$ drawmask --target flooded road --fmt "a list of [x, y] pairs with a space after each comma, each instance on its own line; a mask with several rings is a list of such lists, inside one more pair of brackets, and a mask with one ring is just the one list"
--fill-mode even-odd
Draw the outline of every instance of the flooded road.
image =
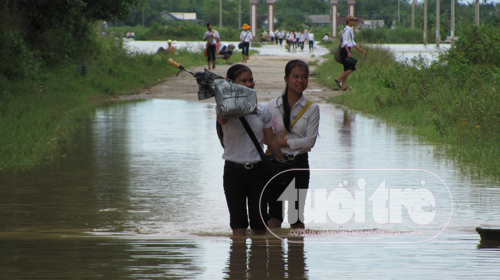
[[[82, 120], [82, 127], [53, 164], [18, 172], [0, 174], [0, 279], [117, 279], [123, 277], [134, 279], [284, 279], [418, 279], [429, 278], [452, 279], [498, 279], [500, 272], [500, 251], [496, 248], [482, 248], [475, 226], [500, 226], [500, 187], [498, 183], [471, 180], [463, 177], [453, 164], [440, 157], [438, 148], [423, 144], [378, 120], [329, 104], [321, 104], [320, 138], [310, 154], [311, 172], [311, 188], [315, 191], [325, 188], [330, 192], [341, 182], [358, 198], [361, 177], [366, 181], [365, 222], [353, 222], [359, 215], [346, 222], [318, 221], [323, 217], [336, 218], [317, 214], [319, 204], [306, 209], [306, 218], [315, 220], [306, 224], [308, 229], [338, 233], [330, 236], [294, 234], [285, 228], [263, 236], [250, 236], [246, 239], [231, 239], [229, 217], [222, 186], [222, 150], [215, 132], [214, 104], [174, 100], [152, 100], [119, 102], [97, 108]], [[431, 211], [422, 214], [436, 213], [432, 222], [412, 223], [412, 212], [403, 209], [402, 221], [377, 222], [380, 212], [368, 198], [384, 180], [390, 188], [420, 187], [432, 193], [435, 200]], [[402, 230], [415, 229], [424, 234], [416, 237]], [[359, 236], [362, 231], [371, 236]], [[352, 212], [346, 203], [345, 211]]]

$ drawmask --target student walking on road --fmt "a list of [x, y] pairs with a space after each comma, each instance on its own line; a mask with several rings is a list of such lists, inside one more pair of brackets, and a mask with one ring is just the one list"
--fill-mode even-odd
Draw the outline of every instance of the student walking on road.
[[245, 24], [242, 26], [243, 31], [244, 30], [240, 35], [240, 42], [243, 44], [242, 53], [243, 58], [242, 61], [244, 63], [248, 62], [249, 54], [249, 48], [251, 44], [252, 46], [253, 38], [251, 32], [249, 31], [250, 27], [249, 25]]
[[220, 40], [219, 33], [215, 30], [213, 28], [211, 23], [207, 23], [207, 28], [208, 30], [204, 35], [203, 41], [207, 41], [207, 47], [206, 45], [207, 50], [208, 68], [208, 70], [211, 70], [210, 62], [212, 61], [213, 69], [215, 69], [216, 65], [216, 56], [215, 58], [216, 52], [216, 45]]
[[353, 17], [352, 15], [348, 15], [346, 18], [347, 25], [343, 31], [341, 49], [341, 55], [343, 63], [344, 69], [344, 73], [339, 77], [335, 81], [341, 90], [344, 91], [348, 90], [346, 87], [347, 80], [349, 75], [356, 70], [356, 66], [346, 62], [347, 57], [352, 57], [351, 51], [352, 47], [358, 49], [364, 56], [365, 51], [355, 44], [354, 39], [353, 41], [354, 36], [352, 28], [359, 19]]

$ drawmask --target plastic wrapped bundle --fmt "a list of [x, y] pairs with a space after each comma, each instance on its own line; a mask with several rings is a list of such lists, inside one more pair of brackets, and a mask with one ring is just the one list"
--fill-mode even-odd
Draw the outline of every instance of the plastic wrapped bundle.
[[224, 118], [238, 118], [255, 112], [257, 105], [257, 96], [255, 91], [242, 85], [233, 83], [231, 80], [221, 79], [216, 79], [212, 82], [211, 86], [215, 94], [215, 98], [217, 106], [217, 111], [220, 116]]

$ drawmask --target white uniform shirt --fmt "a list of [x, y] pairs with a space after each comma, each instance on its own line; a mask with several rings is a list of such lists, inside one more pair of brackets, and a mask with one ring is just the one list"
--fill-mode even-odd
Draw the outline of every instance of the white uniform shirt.
[[343, 49], [346, 45], [350, 48], [351, 48], [357, 45], [356, 44], [353, 39], [354, 37], [353, 32], [351, 27], [347, 26], [346, 26], [343, 32], [342, 37], [342, 42], [341, 46]]
[[[253, 39], [252, 34], [249, 30], [247, 31], [242, 31], [241, 36], [240, 34], [240, 39], [244, 41], [245, 42], [250, 42], [251, 39]], [[245, 37], [246, 35], [246, 39]]]
[[300, 42], [304, 42], [306, 39], [307, 38], [305, 33], [300, 33], [300, 37], [299, 38]]
[[[224, 137], [224, 152], [222, 156], [223, 159], [238, 163], [254, 163], [262, 160], [254, 144], [241, 122], [238, 118], [230, 118], [226, 124], [222, 126]], [[258, 103], [257, 108], [257, 114], [251, 114], [244, 117], [246, 119], [253, 131], [263, 150], [263, 136], [264, 138], [263, 130], [271, 127], [271, 115], [266, 106]]]
[[[299, 155], [311, 151], [315, 144], [318, 135], [320, 112], [318, 104], [313, 103], [297, 122], [286, 136], [285, 139], [288, 139], [290, 148], [281, 147], [282, 153], [287, 154]], [[274, 134], [279, 139], [286, 130], [283, 121], [284, 107], [283, 109], [282, 97], [278, 97], [270, 101], [267, 106], [272, 116], [272, 126]], [[302, 108], [306, 105], [307, 98], [303, 95], [296, 104], [291, 109], [290, 119], [290, 124], [292, 124]]]
[[313, 33], [309, 33], [308, 36], [308, 41], [314, 41], [314, 34]]
[[[221, 40], [220, 39], [218, 32], [216, 30], [212, 29], [212, 32], [209, 31], [205, 32], [203, 40], [207, 40], [208, 43], [213, 45], [217, 43], [217, 39]], [[211, 35], [213, 35], [214, 36], [209, 38], [207, 37]]]

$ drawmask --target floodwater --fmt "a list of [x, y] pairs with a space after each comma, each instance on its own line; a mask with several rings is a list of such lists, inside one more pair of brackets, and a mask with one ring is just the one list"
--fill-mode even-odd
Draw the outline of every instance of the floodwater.
[[[406, 61], [415, 58], [422, 58], [429, 62], [437, 59], [438, 55], [442, 52], [446, 51], [450, 48], [450, 44], [441, 44], [438, 49], [436, 45], [412, 44], [380, 44], [378, 45], [370, 45], [374, 47], [380, 47], [388, 49], [394, 53], [396, 61]], [[317, 57], [327, 54], [329, 50], [321, 45], [319, 45], [315, 42], [314, 52], [309, 54], [307, 44], [303, 52], [299, 50], [295, 53], [289, 53], [283, 46], [267, 44], [257, 48], [252, 48], [250, 49], [258, 51], [259, 55], [266, 56], [270, 55], [277, 56], [287, 56], [292, 55], [300, 59], [302, 57], [309, 57], [314, 54]], [[161, 47], [166, 48], [168, 44], [166, 41], [136, 41], [130, 40], [125, 42], [125, 46], [130, 52], [154, 53]], [[178, 49], [184, 49], [193, 52], [201, 52], [204, 48], [206, 44], [202, 41], [174, 41], [174, 46]], [[232, 44], [236, 45], [240, 42], [232, 42], [222, 41], [222, 44]]]
[[[214, 105], [194, 101], [152, 100], [114, 103], [97, 108], [82, 118], [82, 125], [73, 139], [56, 158], [55, 163], [13, 173], [0, 173], [0, 279], [263, 279], [498, 279], [500, 275], [500, 249], [480, 243], [475, 226], [500, 226], [500, 188], [498, 183], [473, 180], [464, 177], [453, 164], [439, 156], [439, 148], [427, 145], [378, 120], [329, 104], [321, 104], [320, 137], [310, 155], [311, 171], [311, 188], [315, 192], [347, 189], [356, 194], [357, 204], [363, 186], [366, 191], [366, 219], [361, 222], [358, 209], [349, 208], [349, 197], [344, 197], [344, 206], [328, 208], [329, 217], [318, 213], [320, 197], [316, 197], [314, 209], [306, 207], [306, 219], [315, 218], [305, 226], [315, 233], [328, 231], [335, 234], [322, 236], [281, 229], [262, 236], [249, 235], [246, 239], [231, 239], [229, 221], [222, 185], [223, 161], [222, 150], [215, 132]], [[399, 188], [422, 189], [433, 195], [434, 200], [422, 193], [412, 192], [431, 206], [427, 211], [418, 213], [417, 208], [404, 206], [401, 221], [397, 221], [398, 200], [392, 196]], [[385, 180], [391, 190], [391, 200], [375, 207], [377, 197], [369, 195]], [[425, 217], [433, 212], [435, 216], [432, 221], [415, 222], [415, 216]], [[346, 221], [331, 222], [337, 217], [343, 217], [354, 211], [355, 217]], [[390, 222], [381, 220], [383, 209], [390, 209]]]

